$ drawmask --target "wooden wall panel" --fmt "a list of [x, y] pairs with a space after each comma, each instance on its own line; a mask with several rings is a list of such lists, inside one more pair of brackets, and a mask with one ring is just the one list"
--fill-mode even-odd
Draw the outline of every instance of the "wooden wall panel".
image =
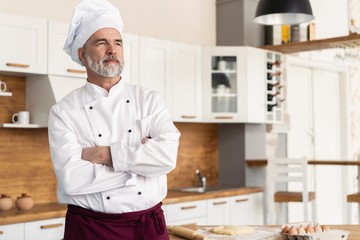
[[[30, 129], [0, 128], [0, 194], [5, 194], [9, 195], [14, 199], [22, 193], [26, 193], [32, 196], [36, 203], [56, 202], [56, 179], [51, 161], [48, 140], [47, 128]], [[168, 188], [191, 186], [199, 182], [195, 175], [195, 170], [199, 169], [207, 178], [208, 185], [216, 185], [218, 182], [218, 124], [188, 123], [175, 123], [182, 135], [181, 135], [177, 166], [168, 176]], [[0, 79], [4, 80], [13, 93], [13, 97], [0, 97], [0, 123], [10, 122], [13, 113], [25, 109], [25, 78], [4, 76], [0, 75]]]
[[25, 77], [16, 77], [10, 76], [0, 75], [0, 79], [5, 82], [7, 86], [7, 90], [5, 90], [13, 93], [12, 97], [8, 97], [0, 96], [0, 123], [11, 123], [11, 120], [13, 113], [20, 111], [24, 111], [25, 109], [25, 89], [26, 81]]
[[200, 170], [202, 174], [206, 176], [208, 185], [214, 185], [218, 184], [218, 124], [190, 123], [175, 123], [181, 133], [180, 143], [177, 163], [177, 167], [168, 176], [168, 187], [171, 188], [194, 186], [199, 183], [199, 181], [195, 174], [196, 169]]
[[0, 193], [9, 195], [14, 199], [22, 193], [26, 193], [32, 196], [37, 203], [54, 202], [56, 201], [56, 180], [53, 168], [51, 162], [48, 141], [47, 129], [22, 129], [0, 128]]

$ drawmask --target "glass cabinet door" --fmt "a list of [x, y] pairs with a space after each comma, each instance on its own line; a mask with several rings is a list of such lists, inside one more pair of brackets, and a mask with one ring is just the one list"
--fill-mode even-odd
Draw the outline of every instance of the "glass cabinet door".
[[237, 102], [237, 72], [236, 68], [237, 64], [237, 56], [212, 56], [211, 61], [211, 85], [212, 89], [211, 94], [211, 111], [214, 113], [236, 113], [238, 109]]

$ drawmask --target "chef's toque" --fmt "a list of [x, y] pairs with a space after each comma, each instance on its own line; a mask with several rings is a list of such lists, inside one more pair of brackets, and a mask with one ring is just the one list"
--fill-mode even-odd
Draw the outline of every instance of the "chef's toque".
[[74, 10], [71, 22], [68, 33], [68, 36], [63, 49], [73, 60], [83, 66], [83, 65], [79, 58], [78, 53], [78, 49], [83, 47], [83, 46], [90, 36], [98, 30], [104, 28], [116, 28], [121, 34], [123, 29], [123, 22], [119, 10], [106, 0], [84, 0], [76, 6]]

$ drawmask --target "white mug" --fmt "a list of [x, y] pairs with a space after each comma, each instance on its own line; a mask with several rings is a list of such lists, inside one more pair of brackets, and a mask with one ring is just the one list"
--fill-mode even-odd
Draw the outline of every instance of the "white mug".
[[7, 87], [6, 83], [5, 82], [0, 80], [0, 92], [5, 92]]
[[21, 112], [14, 113], [12, 117], [12, 122], [16, 124], [22, 124], [26, 125], [29, 124], [29, 112], [27, 111], [19, 111]]

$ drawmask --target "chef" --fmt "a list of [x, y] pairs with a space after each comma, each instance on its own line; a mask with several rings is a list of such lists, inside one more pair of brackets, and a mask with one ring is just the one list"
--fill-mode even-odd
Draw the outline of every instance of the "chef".
[[84, 86], [71, 92], [50, 109], [48, 128], [52, 163], [58, 180], [58, 199], [59, 203], [68, 205], [65, 228], [64, 240], [168, 239], [161, 203], [167, 192], [167, 174], [175, 168], [180, 134], [174, 125], [167, 109], [160, 95], [152, 90], [125, 83], [120, 74], [124, 66], [122, 33], [123, 22], [118, 9], [105, 0], [84, 0], [75, 7], [64, 50], [74, 61], [86, 67], [87, 81]]

